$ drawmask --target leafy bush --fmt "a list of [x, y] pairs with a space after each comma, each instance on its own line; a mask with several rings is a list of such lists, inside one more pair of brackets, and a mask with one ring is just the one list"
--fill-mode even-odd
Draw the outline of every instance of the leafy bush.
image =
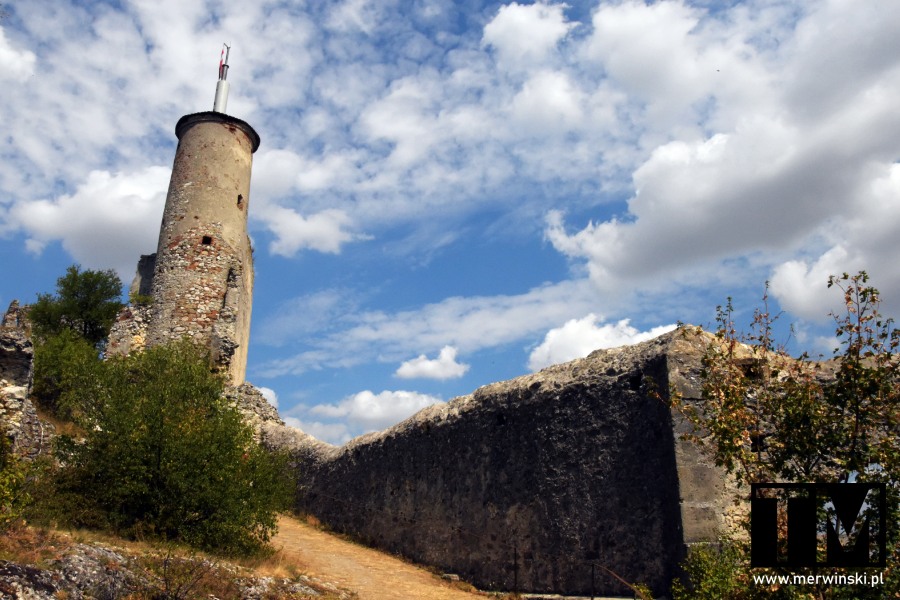
[[735, 545], [727, 542], [719, 547], [708, 545], [696, 545], [691, 548], [683, 566], [687, 578], [690, 582], [690, 588], [686, 588], [682, 582], [675, 581], [672, 591], [674, 600], [718, 600], [724, 598], [738, 600], [746, 597], [747, 582], [742, 580], [741, 550]]
[[81, 399], [73, 393], [87, 383], [100, 361], [96, 348], [89, 342], [73, 331], [66, 329], [55, 335], [48, 337], [36, 347], [34, 358], [34, 375], [32, 393], [40, 405], [62, 419], [80, 422], [87, 407], [78, 405]]
[[223, 380], [211, 372], [208, 357], [192, 345], [184, 342], [95, 363], [76, 388], [67, 391], [78, 406], [85, 407], [83, 422], [87, 433], [84, 440], [61, 437], [57, 453], [64, 465], [57, 478], [58, 500], [66, 504], [71, 525], [104, 526], [127, 535], [143, 535], [170, 540], [180, 540], [201, 548], [229, 554], [248, 554], [262, 548], [276, 529], [276, 512], [289, 501], [291, 486], [284, 459], [270, 455], [254, 442], [251, 430], [238, 411], [222, 398]]
[[117, 314], [123, 305], [119, 300], [122, 286], [118, 276], [111, 270], [102, 271], [82, 270], [76, 265], [68, 267], [65, 275], [57, 279], [57, 294], [38, 294], [38, 299], [29, 309], [28, 318], [32, 325], [35, 338], [33, 393], [39, 404], [60, 418], [77, 421], [83, 410], [66, 391], [79, 388], [78, 380], [90, 371], [90, 365], [97, 362]]
[[3, 531], [20, 519], [23, 507], [29, 500], [25, 485], [26, 481], [27, 469], [20, 459], [14, 454], [10, 440], [0, 432], [0, 531]]

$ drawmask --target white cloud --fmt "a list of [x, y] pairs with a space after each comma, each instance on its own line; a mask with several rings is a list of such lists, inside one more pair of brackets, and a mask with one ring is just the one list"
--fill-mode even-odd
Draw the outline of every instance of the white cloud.
[[442, 402], [441, 398], [410, 391], [383, 391], [378, 394], [365, 390], [348, 397], [336, 404], [318, 404], [309, 409], [309, 414], [326, 419], [343, 419], [365, 432], [380, 430], [397, 423], [428, 406]]
[[33, 52], [26, 50], [17, 50], [6, 37], [4, 29], [0, 26], [0, 80], [5, 80], [14, 82], [18, 81], [22, 81], [33, 75], [36, 57]]
[[336, 254], [340, 253], [342, 245], [357, 239], [364, 239], [364, 237], [346, 230], [351, 226], [351, 219], [344, 211], [337, 209], [327, 209], [305, 217], [292, 209], [270, 204], [257, 211], [257, 218], [265, 222], [276, 237], [269, 245], [270, 253], [291, 258], [303, 249], [310, 249], [322, 252]]
[[[631, 107], [642, 99], [647, 109], [632, 113], [644, 130], [640, 141], [649, 151], [631, 170], [634, 190], [626, 213], [567, 232], [558, 213], [551, 213], [546, 235], [556, 249], [586, 264], [594, 282], [605, 289], [679, 285], [700, 269], [721, 270], [727, 261], [752, 259], [774, 271], [780, 265], [828, 248], [849, 251], [843, 271], [859, 263], [885, 274], [890, 288], [900, 287], [900, 276], [886, 268], [886, 252], [897, 253], [899, 241], [885, 237], [878, 252], [853, 230], [864, 212], [869, 223], [893, 222], [895, 202], [871, 206], [875, 189], [897, 157], [889, 138], [900, 135], [900, 121], [888, 98], [900, 92], [900, 52], [882, 53], [886, 45], [900, 51], [900, 42], [889, 32], [895, 24], [893, 15], [882, 23], [874, 12], [860, 17], [849, 4], [834, 1], [800, 16], [796, 35], [785, 29], [786, 41], [775, 43], [742, 10], [735, 10], [732, 21], [704, 18], [702, 11], [674, 2], [626, 2], [599, 8], [589, 53], [627, 93]], [[816, 62], [813, 50], [823, 40], [804, 31], [840, 31], [840, 44], [848, 53], [855, 44], [862, 46], [855, 57], [843, 59], [860, 70], [852, 86], [821, 65], [812, 71], [816, 86], [797, 72]], [[648, 44], [633, 43], [628, 34], [646, 17]], [[672, 19], [670, 31], [660, 31], [666, 15]], [[788, 290], [781, 272], [777, 289]], [[657, 67], [673, 75], [655, 76]], [[872, 39], [879, 53], [867, 47]], [[824, 291], [824, 279], [814, 289]], [[704, 129], [692, 127], [699, 119]]]
[[274, 408], [278, 409], [279, 403], [277, 393], [273, 389], [266, 387], [259, 387], [257, 388], [263, 396]]
[[369, 0], [345, 0], [332, 8], [330, 17], [328, 21], [328, 26], [339, 31], [350, 31], [357, 30], [368, 34], [376, 25], [378, 14], [378, 3], [374, 3]]
[[535, 74], [525, 82], [521, 90], [512, 100], [511, 111], [515, 118], [525, 130], [533, 134], [560, 134], [568, 130], [579, 128], [584, 118], [582, 106], [584, 102], [583, 94], [564, 73], [544, 70]]
[[841, 314], [843, 300], [836, 288], [829, 291], [825, 288], [829, 275], [839, 276], [844, 272], [852, 274], [865, 269], [871, 277], [870, 283], [880, 290], [886, 304], [881, 309], [883, 314], [892, 315], [900, 314], [900, 278], [896, 274], [896, 225], [900, 220], [900, 164], [893, 164], [883, 169], [882, 176], [873, 178], [867, 187], [862, 189], [856, 202], [850, 206], [843, 217], [834, 219], [819, 230], [818, 236], [826, 248], [819, 253], [811, 252], [812, 256], [784, 261], [774, 267], [771, 279], [771, 291], [783, 308], [797, 316], [813, 322], [828, 321], [830, 313]]
[[469, 370], [470, 365], [456, 362], [457, 349], [451, 346], [444, 346], [436, 359], [429, 359], [423, 354], [414, 359], [403, 362], [394, 374], [403, 379], [424, 378], [443, 380], [461, 377]]
[[[482, 31], [465, 29], [497, 6], [419, 1], [420, 16], [410, 15], [393, 2], [364, 0], [272, 6], [249, 2], [212, 5], [178, 0], [133, 0], [124, 11], [109, 3], [53, 2], [43, 10], [21, 10], [0, 29], [0, 77], [14, 82], [0, 97], [5, 142], [0, 154], [0, 232], [23, 231], [33, 253], [56, 240], [85, 266], [115, 266], [129, 276], [139, 253], [153, 250], [158, 215], [136, 230], [136, 215], [152, 195], [161, 210], [167, 170], [174, 153], [172, 126], [179, 115], [211, 106], [218, 47], [224, 39], [233, 43], [230, 110], [259, 129], [264, 146], [255, 158], [251, 219], [271, 233], [270, 253], [293, 258], [306, 249], [335, 254], [367, 233], [416, 260], [496, 219], [521, 238], [532, 234], [535, 215], [550, 214], [545, 237], [573, 261], [572, 281], [496, 297], [448, 298], [405, 310], [344, 310], [364, 303], [298, 302], [267, 322], [271, 340], [281, 344], [294, 331], [307, 347], [267, 367], [282, 373], [375, 361], [392, 363], [449, 345], [463, 353], [538, 337], [555, 326], [593, 311], [621, 318], [629, 297], [642, 297], [640, 308], [670, 310], [659, 322], [671, 322], [671, 310], [725, 282], [771, 277], [773, 293], [785, 307], [810, 320], [822, 314], [825, 271], [869, 269], [875, 283], [900, 309], [900, 272], [894, 267], [900, 247], [900, 183], [895, 142], [900, 136], [900, 13], [871, 2], [739, 2], [706, 10], [706, 2], [628, 0], [590, 3], [592, 21], [581, 25], [568, 21], [564, 4], [511, 2], [499, 8]], [[319, 311], [303, 326], [303, 308]], [[126, 180], [146, 183], [124, 194]], [[596, 209], [594, 222], [576, 220]]]
[[530, 67], [545, 62], [559, 43], [576, 24], [567, 22], [563, 12], [567, 5], [538, 2], [528, 5], [513, 2], [500, 8], [494, 19], [485, 26], [482, 43], [495, 49], [500, 63], [507, 67], [517, 69]]
[[[343, 322], [336, 324], [334, 331], [324, 331], [307, 339], [310, 349], [288, 358], [276, 360], [262, 366], [261, 374], [268, 377], [300, 373], [325, 367], [348, 366], [371, 360], [389, 361], [400, 360], [411, 353], [449, 345], [462, 352], [471, 352], [479, 349], [498, 346], [533, 336], [560, 322], [590, 310], [598, 302], [595, 288], [587, 280], [573, 280], [535, 288], [523, 294], [486, 297], [452, 297], [416, 310], [402, 311], [390, 314], [378, 311], [358, 312], [346, 315]], [[299, 311], [292, 315], [282, 314], [278, 318], [287, 328], [292, 319], [304, 320], [304, 313]]]
[[113, 174], [107, 171], [92, 171], [73, 194], [61, 196], [55, 199], [16, 203], [11, 210], [11, 220], [29, 235], [26, 244], [31, 252], [40, 253], [47, 243], [59, 240], [72, 257], [84, 267], [94, 269], [114, 268], [127, 284], [134, 272], [139, 255], [155, 252], [170, 171], [163, 167], [149, 167], [138, 172]]
[[546, 334], [543, 342], [531, 352], [528, 365], [533, 372], [550, 365], [584, 357], [594, 350], [629, 345], [652, 339], [674, 329], [676, 325], [667, 325], [655, 327], [648, 331], [642, 332], [629, 325], [629, 319], [624, 319], [617, 322], [600, 324], [600, 320], [594, 313], [582, 318], [569, 320], [561, 327], [552, 329]]
[[354, 437], [345, 423], [324, 423], [320, 421], [300, 419], [296, 417], [292, 417], [288, 416], [283, 419], [288, 426], [296, 428], [322, 441], [335, 445], [342, 445]]
[[771, 280], [771, 291], [784, 309], [799, 317], [815, 322], [821, 322], [829, 319], [830, 312], [838, 312], [842, 298], [836, 293], [826, 293], [825, 288], [829, 276], [838, 275], [846, 270], [848, 255], [843, 247], [837, 246], [822, 255], [811, 265], [802, 260], [787, 261], [775, 267]]

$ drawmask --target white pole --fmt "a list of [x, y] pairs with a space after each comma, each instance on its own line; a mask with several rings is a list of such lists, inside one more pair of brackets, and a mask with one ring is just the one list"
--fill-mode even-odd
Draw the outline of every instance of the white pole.
[[213, 112], [225, 113], [228, 99], [229, 84], [226, 80], [220, 79], [217, 83], [214, 103]]
[[229, 89], [229, 85], [226, 79], [229, 66], [228, 61], [230, 53], [230, 46], [223, 44], [222, 55], [219, 67], [219, 79], [217, 83], [213, 110], [214, 112], [225, 113], [226, 109]]

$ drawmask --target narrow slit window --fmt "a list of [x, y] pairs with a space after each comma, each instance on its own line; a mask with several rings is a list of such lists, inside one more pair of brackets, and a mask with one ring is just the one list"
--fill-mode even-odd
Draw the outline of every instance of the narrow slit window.
[[237, 199], [237, 205], [238, 209], [242, 209], [243, 205], [243, 198], [242, 194], [238, 194]]

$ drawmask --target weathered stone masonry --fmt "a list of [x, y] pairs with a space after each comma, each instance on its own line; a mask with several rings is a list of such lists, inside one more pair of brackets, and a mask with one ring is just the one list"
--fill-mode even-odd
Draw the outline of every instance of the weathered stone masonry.
[[155, 345], [186, 337], [208, 345], [216, 361], [228, 374], [230, 383], [237, 386], [244, 381], [247, 361], [253, 282], [252, 250], [247, 230], [252, 155], [259, 146], [259, 137], [249, 124], [216, 111], [183, 116], [175, 127], [179, 141], [162, 221], [156, 255], [141, 256], [132, 292], [152, 295], [152, 303], [147, 316], [134, 307], [122, 314], [110, 337], [110, 351], [124, 353], [146, 344]]
[[[505, 382], [493, 384], [443, 405], [432, 407], [381, 433], [366, 435], [336, 449], [297, 432], [292, 436], [274, 424], [262, 430], [270, 445], [292, 448], [299, 473], [298, 508], [311, 513], [336, 530], [349, 533], [369, 543], [457, 574], [481, 588], [588, 595], [591, 590], [591, 562], [607, 567], [629, 581], [648, 583], [658, 595], [666, 592], [689, 543], [715, 541], [724, 529], [729, 500], [723, 473], [695, 447], [678, 436], [688, 425], [652, 391], [666, 395], [672, 384], [688, 401], [699, 398], [701, 359], [709, 338], [692, 330], [681, 330], [636, 346], [595, 352], [588, 357]], [[594, 593], [611, 595], [628, 594], [629, 589], [597, 568]]]

